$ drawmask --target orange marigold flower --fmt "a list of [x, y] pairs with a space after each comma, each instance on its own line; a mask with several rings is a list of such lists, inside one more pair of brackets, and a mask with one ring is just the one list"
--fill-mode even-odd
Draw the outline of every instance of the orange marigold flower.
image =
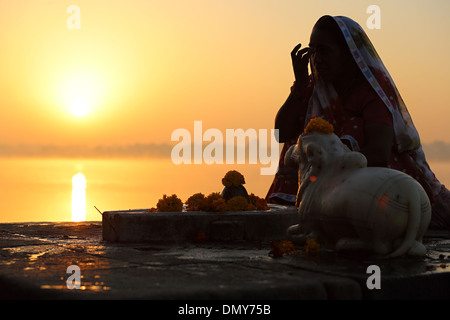
[[246, 198], [241, 196], [237, 196], [228, 200], [227, 205], [229, 211], [246, 211], [248, 208], [248, 204], [249, 204]]
[[311, 119], [304, 130], [304, 132], [315, 132], [325, 134], [332, 134], [334, 131], [333, 125], [327, 121], [320, 117], [316, 117]]
[[270, 246], [272, 250], [270, 251], [269, 255], [270, 255], [275, 258], [280, 257], [281, 257], [285, 254], [292, 254], [297, 252], [297, 251], [294, 245], [291, 241], [278, 241], [280, 242], [275, 241], [271, 241]]
[[275, 258], [282, 257], [283, 255], [283, 253], [278, 242], [274, 241], [271, 241], [270, 245], [271, 251], [270, 250], [269, 255]]
[[265, 199], [261, 198], [259, 198], [256, 202], [255, 207], [256, 205], [257, 210], [268, 210], [270, 209]]
[[305, 252], [307, 256], [316, 256], [320, 251], [320, 244], [319, 244], [312, 238], [308, 238], [307, 240], [306, 238]]
[[227, 187], [234, 186], [239, 186], [246, 183], [243, 175], [237, 171], [236, 170], [232, 170], [227, 172], [222, 180], [222, 184]]
[[208, 209], [208, 201], [204, 195], [205, 194], [200, 193], [196, 193], [188, 198], [186, 202], [187, 207], [186, 211], [203, 211]]
[[222, 199], [222, 196], [220, 192], [213, 192], [209, 194], [206, 198], [208, 202], [208, 203], [212, 203], [215, 199], [216, 200]]
[[209, 205], [210, 211], [217, 212], [224, 212], [228, 210], [228, 207], [226, 202], [222, 197], [221, 199], [213, 200], [210, 205], [210, 207]]
[[222, 212], [227, 211], [227, 208], [226, 203], [222, 196], [219, 192], [212, 192], [206, 197], [207, 205], [207, 211], [218, 212]]
[[[266, 200], [255, 195], [256, 194], [251, 193], [249, 196], [250, 203], [257, 209], [255, 210], [268, 210], [270, 209], [267, 204]], [[254, 210], [256, 209], [251, 209]]]
[[168, 196], [164, 194], [162, 199], [159, 199], [158, 203], [157, 204], [157, 208], [159, 212], [181, 212], [183, 208], [183, 202], [174, 194], [170, 196]]

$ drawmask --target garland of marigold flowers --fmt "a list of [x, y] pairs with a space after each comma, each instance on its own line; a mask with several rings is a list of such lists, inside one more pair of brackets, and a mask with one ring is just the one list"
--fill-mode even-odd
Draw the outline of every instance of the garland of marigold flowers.
[[332, 124], [320, 117], [315, 117], [317, 118], [312, 118], [308, 123], [304, 130], [305, 134], [307, 132], [314, 132], [324, 134], [331, 134], [334, 132], [334, 128]]
[[[186, 201], [186, 211], [202, 211], [215, 212], [236, 211], [269, 210], [267, 203], [264, 199], [257, 196], [252, 193], [249, 196], [249, 201], [243, 197], [234, 197], [226, 201], [219, 192], [214, 192], [206, 196], [201, 193], [196, 193], [190, 196]], [[151, 208], [146, 211], [148, 212], [179, 212], [183, 211], [183, 201], [175, 194], [168, 196], [164, 194], [163, 198], [159, 199], [156, 208]], [[222, 184], [225, 186], [238, 186], [246, 183], [243, 175], [237, 171], [232, 170], [227, 172], [222, 180]]]

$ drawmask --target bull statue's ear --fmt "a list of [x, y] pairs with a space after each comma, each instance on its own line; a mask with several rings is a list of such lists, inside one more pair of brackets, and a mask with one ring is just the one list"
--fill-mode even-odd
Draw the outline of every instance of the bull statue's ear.
[[306, 156], [309, 163], [313, 164], [314, 165], [319, 165], [322, 163], [323, 157], [323, 151], [321, 147], [317, 144], [313, 143], [309, 143], [304, 147]]
[[300, 160], [300, 155], [298, 147], [298, 145], [292, 145], [285, 154], [284, 161], [285, 166], [290, 167], [297, 169], [298, 169], [299, 164]]

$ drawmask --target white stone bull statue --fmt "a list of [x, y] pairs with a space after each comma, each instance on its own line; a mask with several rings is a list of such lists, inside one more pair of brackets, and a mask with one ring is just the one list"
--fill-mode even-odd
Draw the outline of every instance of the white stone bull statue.
[[296, 205], [299, 209], [300, 220], [298, 225], [291, 226], [287, 231], [289, 238], [295, 242], [302, 242], [308, 238], [314, 238], [320, 243], [331, 245], [337, 250], [343, 252], [366, 252], [388, 258], [407, 254], [419, 256], [426, 254], [426, 249], [422, 242], [423, 235], [428, 227], [431, 217], [431, 208], [428, 196], [420, 184], [407, 174], [396, 170], [378, 167], [367, 167], [367, 160], [363, 154], [352, 151], [340, 141], [336, 135], [313, 132], [301, 134], [297, 145], [291, 146], [285, 157], [285, 163], [290, 166], [295, 165], [299, 168], [299, 186]]

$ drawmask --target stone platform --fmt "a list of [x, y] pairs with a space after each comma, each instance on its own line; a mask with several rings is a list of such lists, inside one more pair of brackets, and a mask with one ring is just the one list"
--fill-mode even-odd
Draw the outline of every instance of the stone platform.
[[269, 204], [270, 210], [262, 211], [224, 212], [219, 213], [205, 212], [165, 212], [151, 213], [144, 209], [134, 210], [108, 211], [102, 213], [103, 239], [112, 242], [135, 242], [168, 241], [194, 241], [198, 240], [213, 241], [266, 241], [284, 239], [287, 228], [292, 225], [298, 223], [298, 214], [295, 207]]
[[[375, 260], [362, 257], [343, 256], [324, 248], [314, 257], [307, 256], [301, 246], [297, 252], [277, 258], [270, 256], [270, 241], [265, 239], [222, 241], [207, 239], [202, 241], [176, 240], [165, 240], [141, 242], [121, 242], [104, 240], [102, 222], [12, 223], [0, 224], [0, 299], [120, 299], [179, 300], [259, 300], [265, 304], [272, 304], [271, 300], [342, 299], [450, 299], [450, 232], [429, 230], [424, 240], [429, 253], [423, 258], [399, 258], [387, 260]], [[72, 265], [80, 267], [81, 279], [80, 289], [68, 289], [67, 284], [68, 277], [67, 268]], [[380, 289], [369, 289], [366, 282], [371, 275], [367, 270], [372, 264], [380, 267]], [[165, 310], [174, 314], [177, 310]]]

